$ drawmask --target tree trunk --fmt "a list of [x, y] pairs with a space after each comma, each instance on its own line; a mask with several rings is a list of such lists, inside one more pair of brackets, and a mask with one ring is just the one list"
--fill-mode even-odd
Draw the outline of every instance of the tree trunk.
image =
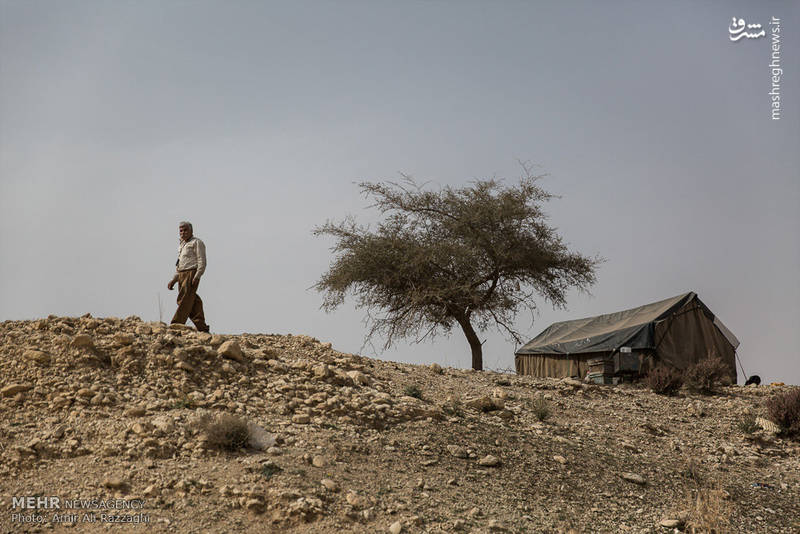
[[472, 356], [472, 368], [479, 371], [483, 369], [482, 360], [482, 345], [477, 335], [472, 326], [468, 317], [463, 317], [461, 318], [456, 318], [460, 325], [470, 345]]

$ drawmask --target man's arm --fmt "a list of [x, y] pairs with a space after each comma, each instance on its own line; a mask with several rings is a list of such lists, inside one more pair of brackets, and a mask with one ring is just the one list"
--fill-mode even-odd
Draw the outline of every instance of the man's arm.
[[178, 280], [178, 273], [176, 272], [172, 279], [168, 282], [167, 286], [169, 290], [172, 290], [175, 284]]
[[206, 268], [206, 251], [204, 243], [198, 239], [196, 245], [196, 255], [197, 267], [193, 282], [198, 283]]

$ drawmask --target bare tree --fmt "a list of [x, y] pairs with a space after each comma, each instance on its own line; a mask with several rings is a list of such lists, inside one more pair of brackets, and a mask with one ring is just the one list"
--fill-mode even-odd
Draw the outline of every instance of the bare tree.
[[367, 309], [368, 340], [377, 335], [385, 336], [387, 349], [397, 337], [414, 337], [419, 342], [438, 333], [449, 334], [456, 323], [460, 326], [471, 348], [473, 369], [482, 370], [482, 344], [477, 334], [492, 324], [518, 342], [523, 340], [513, 326], [514, 317], [523, 309], [535, 311], [537, 295], [557, 307], [565, 307], [566, 293], [571, 286], [586, 291], [595, 282], [595, 270], [602, 258], [589, 258], [568, 250], [554, 229], [548, 225], [541, 205], [554, 197], [535, 183], [542, 177], [531, 174], [529, 165], [523, 164], [524, 175], [516, 186], [506, 187], [497, 179], [478, 180], [463, 188], [445, 187], [433, 192], [404, 175], [401, 182], [359, 183], [361, 191], [384, 216], [374, 232], [349, 217], [339, 223], [328, 222], [314, 229], [314, 235], [332, 236], [335, 240], [333, 262], [314, 287], [325, 294], [322, 308], [329, 312], [338, 307], [350, 292], [356, 297], [358, 306]]

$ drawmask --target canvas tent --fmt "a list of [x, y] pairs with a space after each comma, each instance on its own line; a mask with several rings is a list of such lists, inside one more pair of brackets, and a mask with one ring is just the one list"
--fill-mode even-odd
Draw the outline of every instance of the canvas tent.
[[586, 376], [590, 363], [602, 359], [613, 367], [613, 373], [643, 373], [660, 363], [680, 369], [684, 369], [704, 358], [719, 356], [728, 368], [732, 380], [736, 381], [735, 351], [740, 342], [692, 291], [678, 296], [624, 311], [576, 320], [555, 323], [515, 352], [515, 365], [518, 374], [548, 377]]

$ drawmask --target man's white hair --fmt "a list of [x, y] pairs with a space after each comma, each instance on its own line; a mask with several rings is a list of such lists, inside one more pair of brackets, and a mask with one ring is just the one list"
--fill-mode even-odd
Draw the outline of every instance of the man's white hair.
[[181, 221], [179, 224], [179, 228], [182, 227], [188, 227], [191, 232], [193, 232], [193, 228], [191, 223], [187, 221]]

